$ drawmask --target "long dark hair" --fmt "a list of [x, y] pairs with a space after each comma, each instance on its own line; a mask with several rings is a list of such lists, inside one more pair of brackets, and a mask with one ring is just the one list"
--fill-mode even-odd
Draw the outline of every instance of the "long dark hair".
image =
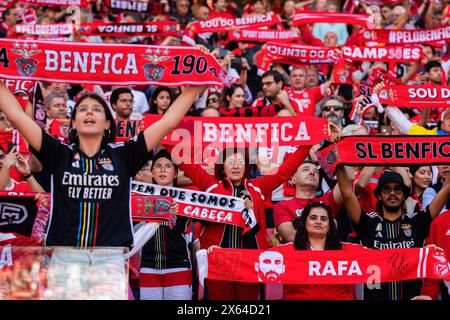
[[[241, 88], [244, 92], [245, 93], [244, 87], [242, 85], [238, 84], [231, 84], [230, 86], [226, 87], [224, 87], [221, 93], [219, 100], [219, 107], [229, 108], [230, 106], [231, 97], [238, 88]], [[230, 100], [226, 99], [229, 98]]]
[[232, 147], [234, 148], [227, 148], [221, 151], [215, 164], [214, 170], [215, 178], [224, 181], [226, 177], [224, 170], [224, 163], [227, 157], [239, 153], [243, 155], [245, 160], [245, 169], [243, 178], [249, 179], [251, 171], [250, 158], [248, 149], [242, 148]]
[[149, 109], [148, 114], [158, 114], [157, 107], [155, 101], [160, 93], [164, 91], [167, 91], [169, 94], [170, 99], [170, 103], [169, 106], [172, 105], [172, 104], [174, 100], [174, 94], [171, 88], [162, 86], [158, 86], [154, 91], [149, 101]]
[[89, 93], [84, 94], [79, 98], [74, 107], [71, 115], [70, 122], [69, 138], [69, 142], [79, 145], [79, 138], [76, 130], [72, 128], [73, 123], [75, 119], [77, 111], [77, 107], [86, 99], [92, 99], [97, 101], [103, 108], [105, 113], [106, 119], [110, 121], [110, 128], [107, 130], [105, 130], [102, 140], [102, 145], [109, 143], [114, 142], [116, 135], [116, 126], [114, 117], [113, 117], [109, 108], [106, 102], [102, 97], [95, 93], [87, 92]]
[[297, 230], [294, 242], [294, 247], [298, 250], [310, 250], [310, 245], [309, 240], [308, 233], [306, 229], [306, 221], [311, 212], [315, 208], [321, 208], [325, 210], [327, 214], [329, 221], [329, 230], [326, 236], [325, 250], [340, 250], [342, 247], [341, 241], [331, 210], [329, 206], [321, 202], [310, 202], [303, 210], [300, 216], [295, 218], [294, 223], [297, 228]]

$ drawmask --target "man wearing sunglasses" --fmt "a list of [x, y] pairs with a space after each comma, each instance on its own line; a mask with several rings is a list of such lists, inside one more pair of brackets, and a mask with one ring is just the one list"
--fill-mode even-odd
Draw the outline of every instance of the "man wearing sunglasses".
[[[336, 172], [339, 187], [341, 191], [347, 211], [356, 232], [358, 238], [364, 246], [376, 249], [388, 249], [422, 247], [425, 239], [429, 233], [431, 222], [439, 213], [450, 195], [450, 181], [446, 182], [426, 209], [420, 210], [418, 204], [408, 199], [411, 190], [406, 186], [402, 177], [398, 172], [387, 171], [380, 176], [378, 184], [373, 193], [378, 200], [375, 212], [367, 213], [363, 211], [352, 189], [352, 185], [344, 168], [340, 167]], [[364, 288], [364, 299], [369, 300], [408, 300], [420, 294], [421, 280], [408, 280], [397, 282], [366, 284]], [[415, 209], [407, 212], [406, 207], [415, 204]], [[401, 265], [401, 260], [395, 263]]]
[[336, 125], [342, 130], [343, 127], [353, 122], [351, 122], [344, 117], [345, 111], [345, 107], [343, 103], [339, 99], [335, 97], [328, 97], [323, 100], [321, 105], [320, 114], [321, 117], [326, 119], [330, 122], [334, 123]]

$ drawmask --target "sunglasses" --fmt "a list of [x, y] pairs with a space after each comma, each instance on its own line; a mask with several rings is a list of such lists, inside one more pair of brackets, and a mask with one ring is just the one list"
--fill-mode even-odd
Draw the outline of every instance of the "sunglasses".
[[396, 195], [399, 195], [403, 193], [403, 188], [401, 186], [397, 186], [393, 188], [387, 186], [383, 186], [381, 189], [381, 192], [386, 195], [391, 194], [392, 190]]
[[324, 106], [322, 109], [322, 111], [328, 112], [332, 109], [336, 111], [344, 110], [344, 107], [339, 105], [336, 105], [332, 106]]
[[208, 100], [207, 98], [207, 103], [213, 103], [218, 101], [220, 99], [216, 98], [209, 98]]

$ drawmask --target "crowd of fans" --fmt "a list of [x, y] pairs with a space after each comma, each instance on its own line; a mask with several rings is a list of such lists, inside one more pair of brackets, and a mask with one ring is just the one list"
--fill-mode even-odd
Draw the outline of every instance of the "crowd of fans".
[[[216, 246], [227, 248], [263, 249], [269, 246], [293, 242], [299, 250], [343, 249], [339, 243], [331, 247], [326, 241], [329, 229], [343, 240], [378, 249], [389, 248], [388, 243], [409, 243], [404, 247], [423, 247], [432, 230], [438, 230], [436, 224], [448, 226], [450, 203], [450, 163], [438, 166], [420, 165], [409, 167], [348, 167], [337, 172], [337, 179], [329, 180], [319, 165], [314, 151], [322, 147], [323, 143], [308, 148], [302, 147], [259, 148], [255, 161], [250, 164], [247, 152], [237, 151], [221, 164], [209, 163], [202, 165], [178, 164], [166, 150], [156, 147], [148, 159], [139, 158], [140, 162], [147, 162], [134, 177], [136, 181], [188, 188], [246, 198], [248, 206], [253, 208], [260, 227], [257, 233], [243, 235], [242, 228], [178, 217], [175, 227], [163, 222], [154, 235], [143, 247], [140, 265], [132, 273], [131, 282], [135, 299], [269, 299], [277, 297], [274, 287], [219, 281], [206, 281], [206, 291], [199, 294], [194, 255], [199, 248], [212, 250]], [[3, 11], [0, 38], [18, 37], [13, 31], [16, 24], [55, 24], [70, 21], [77, 23], [175, 21], [179, 24], [178, 36], [90, 36], [75, 32], [64, 40], [86, 42], [178, 46], [203, 45], [217, 58], [231, 83], [224, 86], [202, 88], [186, 115], [202, 117], [223, 117], [230, 114], [230, 110], [245, 108], [270, 108], [279, 117], [307, 115], [324, 118], [343, 136], [404, 135], [450, 135], [450, 108], [399, 108], [386, 105], [382, 114], [375, 105], [368, 108], [360, 121], [350, 117], [359, 84], [382, 88], [376, 72], [381, 69], [388, 72], [404, 84], [439, 86], [447, 85], [450, 78], [450, 63], [448, 42], [422, 45], [423, 58], [419, 62], [402, 63], [367, 61], [354, 63], [349, 81], [341, 82], [334, 77], [333, 64], [288, 64], [273, 62], [268, 69], [261, 66], [260, 57], [267, 44], [230, 40], [227, 33], [189, 33], [192, 23], [218, 17], [233, 18], [248, 16], [279, 15], [280, 23], [268, 28], [280, 30], [292, 30], [299, 36], [295, 43], [337, 48], [346, 45], [377, 46], [376, 41], [359, 43], [356, 36], [366, 31], [364, 27], [342, 23], [316, 23], [311, 25], [293, 26], [292, 19], [296, 13], [331, 12], [376, 13], [377, 27], [383, 29], [405, 29], [434, 28], [448, 24], [449, 5], [446, 0], [401, 1], [275, 0], [232, 1], [222, 0], [203, 1], [175, 0], [149, 1], [151, 9], [143, 13], [111, 10], [104, 1], [98, 0], [74, 12], [66, 7], [34, 5], [20, 1]], [[75, 106], [82, 105], [90, 91], [109, 102], [106, 110], [117, 122], [138, 121], [148, 114], [165, 115], [176, 99], [186, 94], [180, 87], [146, 86], [86, 86], [70, 83], [69, 77], [66, 83], [39, 82], [36, 87], [42, 94], [46, 115], [46, 131], [51, 132], [52, 123], [59, 121], [64, 125], [75, 119]], [[51, 175], [57, 166], [47, 167], [45, 157], [20, 129], [31, 146], [32, 154], [17, 152], [17, 145], [5, 150], [0, 145], [0, 190], [19, 192], [51, 192]], [[286, 299], [326, 298], [331, 299], [374, 299], [395, 300], [425, 297], [448, 299], [449, 288], [442, 284], [418, 280], [387, 283], [375, 290], [342, 287], [333, 294], [310, 293], [310, 288], [287, 286], [284, 291]], [[36, 96], [29, 91], [17, 90], [13, 93], [28, 117], [34, 117], [32, 105]], [[4, 106], [0, 102], [0, 131], [11, 131], [14, 127], [8, 119]], [[394, 234], [382, 231], [389, 228], [399, 230], [406, 225], [414, 231]], [[129, 139], [140, 131], [138, 125], [130, 126]], [[442, 243], [428, 240], [448, 250], [450, 246], [447, 239]], [[320, 227], [315, 228], [308, 225], [311, 216]], [[432, 234], [430, 239], [446, 238], [442, 235]], [[303, 239], [298, 238], [297, 230], [303, 230]], [[306, 206], [308, 215], [299, 218]], [[69, 132], [66, 138], [75, 141]]]

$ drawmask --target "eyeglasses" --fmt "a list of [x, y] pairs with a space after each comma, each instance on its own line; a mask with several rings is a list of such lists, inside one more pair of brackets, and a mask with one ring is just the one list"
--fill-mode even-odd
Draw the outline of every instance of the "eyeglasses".
[[93, 113], [102, 113], [104, 112], [104, 108], [102, 106], [98, 105], [98, 106], [96, 105], [92, 106], [92, 108], [86, 105], [81, 105], [77, 107], [76, 110], [81, 113], [85, 113], [89, 111], [89, 110]]
[[240, 159], [236, 161], [232, 159], [230, 159], [226, 161], [226, 164], [229, 165], [236, 165], [241, 166], [245, 165], [245, 161], [241, 159]]
[[218, 101], [219, 99], [216, 97], [212, 98], [208, 98], [207, 100], [207, 103], [213, 103]]
[[172, 164], [168, 164], [162, 165], [158, 164], [153, 167], [154, 170], [158, 171], [162, 171], [163, 167], [165, 171], [169, 171], [173, 169], [174, 169], [174, 165]]
[[322, 111], [328, 112], [332, 109], [336, 111], [344, 110], [344, 107], [339, 105], [335, 105], [331, 106], [324, 106], [322, 109]]
[[401, 186], [397, 186], [392, 188], [388, 186], [383, 186], [381, 189], [381, 191], [382, 193], [387, 195], [391, 193], [392, 191], [397, 195], [399, 195], [403, 193], [404, 192], [402, 187]]

